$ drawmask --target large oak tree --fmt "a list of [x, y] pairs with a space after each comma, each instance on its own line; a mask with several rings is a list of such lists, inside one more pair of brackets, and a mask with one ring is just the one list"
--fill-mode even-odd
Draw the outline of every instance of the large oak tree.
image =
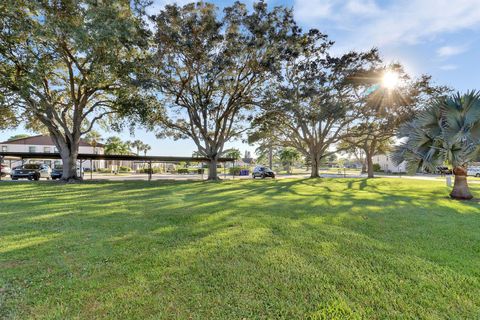
[[287, 52], [280, 77], [272, 79], [267, 98], [262, 106], [263, 112], [257, 116], [254, 122], [257, 126], [269, 128], [275, 127], [276, 137], [283, 145], [295, 148], [308, 158], [311, 165], [311, 177], [319, 177], [319, 167], [322, 160], [335, 152], [334, 146], [343, 139], [348, 132], [349, 128], [358, 117], [360, 112], [353, 103], [355, 98], [349, 78], [360, 69], [376, 62], [379, 58], [376, 50], [365, 52], [351, 52], [338, 56], [329, 53], [333, 43], [324, 35], [317, 30], [313, 29], [308, 32], [291, 37], [286, 50]]
[[0, 81], [2, 99], [0, 108], [7, 108], [33, 123], [33, 127], [41, 126], [47, 129], [59, 151], [63, 162], [63, 180], [76, 179], [76, 165], [79, 143], [82, 136], [89, 132], [97, 121], [114, 116], [120, 110], [126, 110], [137, 102], [142, 101], [135, 83], [136, 74], [144, 57], [144, 49], [148, 43], [148, 33], [143, 19], [144, 7], [140, 0], [131, 1], [95, 0], [62, 1], [21, 0], [17, 1], [5, 1], [0, 4]]
[[153, 82], [162, 95], [166, 111], [155, 124], [162, 130], [160, 136], [172, 136], [177, 139], [191, 138], [198, 148], [199, 154], [208, 158], [210, 162], [208, 179], [212, 180], [217, 179], [217, 160], [225, 152], [224, 147], [227, 142], [238, 137], [245, 129], [244, 125], [250, 111], [259, 104], [260, 90], [265, 89], [266, 79], [277, 70], [283, 47], [284, 39], [295, 31], [291, 10], [276, 8], [270, 11], [264, 2], [255, 4], [253, 10], [249, 12], [244, 4], [237, 2], [231, 6], [225, 8], [222, 15], [213, 4], [199, 2], [183, 6], [169, 5], [155, 17], [156, 29], [156, 46]]

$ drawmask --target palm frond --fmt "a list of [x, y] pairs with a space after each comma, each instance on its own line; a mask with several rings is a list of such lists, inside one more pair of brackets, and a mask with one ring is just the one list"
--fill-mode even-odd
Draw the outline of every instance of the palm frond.
[[407, 162], [407, 168], [414, 169], [423, 168], [434, 169], [434, 167], [448, 162], [454, 166], [464, 165], [477, 157], [480, 152], [480, 92], [472, 91], [463, 95], [457, 94], [434, 102], [416, 116], [415, 119], [401, 127], [398, 136], [404, 140], [394, 151], [393, 158], [396, 163]]

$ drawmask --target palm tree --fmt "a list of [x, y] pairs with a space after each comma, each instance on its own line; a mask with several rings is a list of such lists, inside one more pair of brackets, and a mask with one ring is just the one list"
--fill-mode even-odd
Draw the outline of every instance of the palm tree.
[[[124, 142], [118, 137], [110, 137], [106, 140], [105, 147], [105, 154], [110, 155], [127, 155], [131, 154], [130, 146], [130, 142]], [[121, 161], [117, 161], [117, 166], [118, 166], [122, 165]]]
[[131, 151], [128, 143], [122, 141], [120, 138], [116, 137], [110, 137], [106, 140], [105, 147], [105, 153], [111, 155], [127, 155], [131, 153]]
[[151, 150], [151, 146], [147, 144], [144, 144], [142, 148], [145, 156], [147, 155], [147, 152]]
[[87, 133], [85, 137], [85, 141], [92, 145], [94, 148], [94, 153], [96, 150], [95, 151], [97, 144], [103, 140], [100, 133], [94, 130], [91, 130], [91, 131]]
[[279, 157], [282, 163], [286, 166], [287, 172], [289, 174], [291, 174], [291, 168], [295, 161], [298, 161], [300, 157], [300, 154], [296, 149], [288, 147], [281, 150], [279, 154]]
[[467, 164], [478, 157], [480, 149], [480, 92], [471, 91], [462, 96], [458, 93], [448, 98], [441, 98], [432, 103], [424, 110], [420, 112], [413, 121], [401, 128], [400, 137], [407, 139], [395, 149], [394, 161], [398, 163], [405, 161], [410, 172], [422, 168], [434, 171], [436, 167], [447, 163], [452, 165], [455, 178], [454, 186], [450, 196], [455, 199], [467, 200], [473, 198], [469, 190], [467, 180]]
[[144, 147], [145, 144], [140, 140], [136, 140], [131, 143], [131, 147], [136, 149], [136, 152], [137, 156], [139, 155], [141, 150], [143, 151]]

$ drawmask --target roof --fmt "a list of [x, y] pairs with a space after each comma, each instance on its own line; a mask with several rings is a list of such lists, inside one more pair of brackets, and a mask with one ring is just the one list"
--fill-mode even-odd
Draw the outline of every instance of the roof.
[[[0, 142], [0, 144], [9, 145], [17, 144], [26, 145], [46, 145], [55, 146], [55, 145], [51, 137], [52, 136], [44, 135], [39, 135], [35, 136], [30, 137], [17, 139], [9, 141]], [[80, 146], [93, 147], [91, 144], [86, 141], [82, 139], [81, 138], [80, 145]], [[96, 147], [103, 148], [105, 144], [97, 143]]]
[[[121, 160], [132, 161], [155, 162], [173, 162], [178, 161], [201, 162], [208, 162], [209, 159], [202, 157], [188, 157], [166, 156], [159, 156], [115, 155], [93, 154], [78, 154], [77, 160]], [[60, 154], [58, 153], [41, 153], [19, 152], [0, 152], [0, 158], [9, 158], [32, 159], [61, 159]], [[234, 158], [219, 158], [217, 162], [225, 162], [234, 161]]]

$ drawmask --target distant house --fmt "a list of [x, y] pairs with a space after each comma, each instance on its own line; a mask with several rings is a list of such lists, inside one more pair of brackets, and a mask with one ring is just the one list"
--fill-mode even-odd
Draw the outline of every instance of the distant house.
[[399, 165], [398, 166], [394, 164], [391, 158], [391, 154], [378, 154], [380, 155], [375, 155], [373, 158], [373, 163], [375, 164], [379, 164], [382, 171], [390, 173], [405, 173], [406, 171], [406, 166], [405, 162], [403, 162]]
[[[40, 153], [59, 153], [51, 137], [47, 135], [38, 135], [35, 136], [8, 141], [0, 142], [0, 151], [5, 152], [17, 152]], [[104, 154], [104, 144], [98, 143], [94, 146], [84, 140], [80, 140], [79, 153], [86, 154]], [[47, 164], [52, 167], [56, 165], [61, 165], [61, 160], [55, 159], [47, 159], [32, 159], [31, 162], [39, 162]], [[92, 162], [94, 169], [105, 168], [105, 160], [96, 160]], [[83, 168], [90, 169], [90, 161], [85, 161], [82, 165]], [[13, 161], [11, 166], [15, 166], [19, 165], [18, 161]]]

